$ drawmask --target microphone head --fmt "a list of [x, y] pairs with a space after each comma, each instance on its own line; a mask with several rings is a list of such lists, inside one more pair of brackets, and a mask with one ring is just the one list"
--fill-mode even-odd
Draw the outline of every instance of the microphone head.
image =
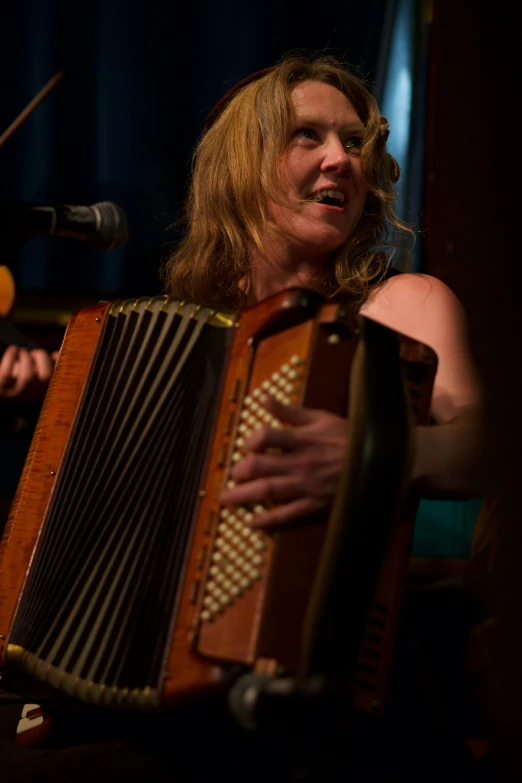
[[125, 211], [115, 203], [104, 201], [93, 204], [90, 208], [96, 216], [96, 236], [91, 238], [90, 244], [101, 251], [109, 252], [117, 249], [126, 243], [129, 239], [127, 218]]

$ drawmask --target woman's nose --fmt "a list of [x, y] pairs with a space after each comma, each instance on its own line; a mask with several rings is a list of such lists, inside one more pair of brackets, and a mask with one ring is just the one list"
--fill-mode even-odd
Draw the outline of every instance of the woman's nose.
[[341, 173], [350, 168], [350, 158], [349, 153], [339, 138], [332, 138], [325, 145], [324, 155], [321, 167], [321, 171], [335, 171]]

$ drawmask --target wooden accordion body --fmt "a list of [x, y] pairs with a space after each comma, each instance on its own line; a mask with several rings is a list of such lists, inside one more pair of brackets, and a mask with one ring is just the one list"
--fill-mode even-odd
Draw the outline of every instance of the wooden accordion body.
[[[303, 638], [326, 533], [326, 518], [268, 534], [247, 524], [266, 507], [221, 508], [219, 497], [234, 462], [241, 458], [243, 440], [255, 426], [280, 426], [262, 406], [263, 394], [357, 418], [351, 375], [369, 321], [304, 289], [291, 289], [235, 315], [160, 296], [99, 305], [78, 312], [71, 319], [10, 514], [0, 551], [0, 650], [5, 688], [58, 692], [97, 705], [141, 710], [167, 707], [217, 685], [231, 667], [297, 674], [303, 671]], [[402, 590], [406, 578], [414, 515], [413, 507], [394, 527], [361, 640], [353, 678], [358, 708], [371, 709], [383, 702]], [[430, 348], [371, 322], [379, 334], [394, 338], [412, 423], [426, 423], [437, 358]], [[350, 616], [343, 616], [338, 623], [349, 626]]]

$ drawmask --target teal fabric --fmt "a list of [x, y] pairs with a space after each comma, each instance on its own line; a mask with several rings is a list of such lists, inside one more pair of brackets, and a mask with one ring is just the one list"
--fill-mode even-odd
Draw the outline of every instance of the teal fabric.
[[417, 513], [412, 551], [412, 556], [417, 557], [466, 558], [470, 556], [470, 546], [475, 524], [482, 502], [482, 497], [465, 501], [429, 500], [422, 500]]

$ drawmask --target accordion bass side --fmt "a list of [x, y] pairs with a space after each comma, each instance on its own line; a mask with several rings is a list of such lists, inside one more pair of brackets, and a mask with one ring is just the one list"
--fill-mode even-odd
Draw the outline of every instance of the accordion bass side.
[[[218, 500], [234, 463], [241, 458], [244, 439], [257, 426], [282, 426], [263, 407], [263, 395], [356, 418], [359, 412], [351, 405], [352, 371], [363, 345], [367, 320], [305, 289], [291, 289], [235, 315], [160, 296], [103, 304], [80, 311], [71, 318], [4, 533], [0, 553], [0, 652], [5, 688], [63, 694], [96, 705], [140, 710], [167, 707], [217, 685], [231, 668], [295, 674], [302, 670], [304, 628], [328, 526], [327, 516], [269, 534], [248, 525], [252, 518], [265, 512], [266, 504], [224, 509]], [[395, 524], [364, 632], [354, 676], [359, 707], [371, 709], [383, 699], [401, 592], [406, 578], [415, 508]], [[430, 348], [372, 322], [372, 328], [396, 345], [402, 385], [412, 423], [427, 423], [437, 357]]]

